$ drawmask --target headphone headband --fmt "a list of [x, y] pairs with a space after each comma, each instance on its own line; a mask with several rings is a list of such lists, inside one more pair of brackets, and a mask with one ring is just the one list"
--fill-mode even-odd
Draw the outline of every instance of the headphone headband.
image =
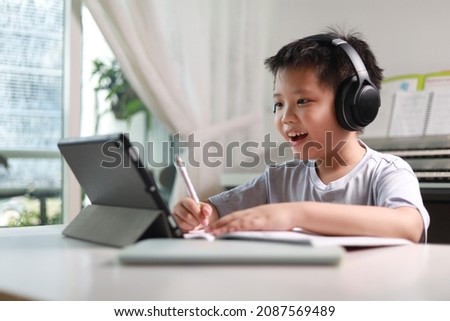
[[346, 41], [340, 38], [335, 38], [325, 34], [318, 34], [303, 38], [304, 40], [308, 40], [315, 41], [321, 44], [321, 45], [325, 45], [329, 46], [331, 45], [342, 48], [345, 53], [350, 60], [355, 71], [358, 79], [361, 84], [364, 80], [371, 82], [368, 72], [363, 61], [360, 56], [354, 48]]

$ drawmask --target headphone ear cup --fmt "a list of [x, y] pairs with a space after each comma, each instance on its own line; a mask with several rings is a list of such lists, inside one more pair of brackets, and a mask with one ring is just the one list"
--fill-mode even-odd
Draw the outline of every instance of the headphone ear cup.
[[368, 125], [376, 118], [380, 104], [380, 97], [379, 90], [371, 84], [365, 84], [358, 91], [358, 82], [356, 76], [348, 78], [341, 83], [336, 94], [336, 101], [335, 105], [337, 119], [340, 125], [345, 129], [351, 131], [357, 131]]
[[357, 89], [358, 85], [356, 76], [345, 79], [341, 84], [340, 84], [336, 93], [335, 104], [335, 109], [338, 122], [340, 126], [347, 130], [352, 131], [360, 130], [355, 121], [353, 115], [353, 110], [354, 108], [353, 103], [355, 99], [355, 93]]
[[353, 111], [353, 118], [356, 124], [361, 127], [364, 127], [370, 124], [376, 117], [381, 103], [379, 90], [371, 84], [364, 84], [357, 94], [356, 101]]

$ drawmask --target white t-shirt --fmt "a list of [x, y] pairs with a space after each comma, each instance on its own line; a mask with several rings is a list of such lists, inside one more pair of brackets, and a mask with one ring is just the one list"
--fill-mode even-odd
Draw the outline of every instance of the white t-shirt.
[[429, 215], [423, 204], [418, 181], [409, 164], [399, 157], [387, 154], [383, 154], [372, 149], [360, 142], [366, 149], [366, 153], [363, 158], [348, 174], [328, 184], [324, 184], [318, 176], [313, 160], [305, 162], [298, 160], [267, 167], [264, 173], [250, 181], [231, 190], [223, 192], [210, 198], [210, 202], [214, 204], [221, 217], [234, 211], [270, 203], [304, 201], [327, 202], [331, 203], [378, 206], [392, 208], [408, 206], [417, 208], [422, 216], [425, 229], [423, 234], [425, 239], [430, 220]]

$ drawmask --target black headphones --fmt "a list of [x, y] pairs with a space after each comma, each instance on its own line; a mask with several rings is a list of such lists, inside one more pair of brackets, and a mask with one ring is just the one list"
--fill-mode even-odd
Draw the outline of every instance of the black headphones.
[[325, 34], [320, 34], [316, 35], [310, 36], [302, 39], [318, 42], [320, 45], [331, 46], [341, 47], [350, 60], [356, 73], [356, 75], [346, 79], [340, 84], [336, 93], [335, 103], [335, 107], [338, 123], [345, 129], [351, 131], [358, 131], [372, 122], [376, 117], [381, 103], [379, 90], [372, 82], [365, 66], [361, 58], [355, 49], [345, 41], [341, 39], [332, 37]]

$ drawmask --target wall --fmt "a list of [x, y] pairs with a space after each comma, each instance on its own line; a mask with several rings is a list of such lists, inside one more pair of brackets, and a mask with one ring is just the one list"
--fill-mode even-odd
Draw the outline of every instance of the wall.
[[406, 73], [437, 71], [443, 69], [450, 69], [450, 41], [446, 41], [446, 31], [450, 30], [450, 20], [448, 16], [450, 9], [450, 2], [443, 0], [413, 1], [405, 0], [380, 0], [376, 1], [360, 0], [333, 1], [327, 0], [279, 0], [273, 3], [273, 15], [269, 51], [275, 51], [288, 42], [298, 38], [323, 31], [326, 26], [335, 25], [343, 26], [347, 29], [354, 28], [362, 33], [373, 49], [387, 76]]

